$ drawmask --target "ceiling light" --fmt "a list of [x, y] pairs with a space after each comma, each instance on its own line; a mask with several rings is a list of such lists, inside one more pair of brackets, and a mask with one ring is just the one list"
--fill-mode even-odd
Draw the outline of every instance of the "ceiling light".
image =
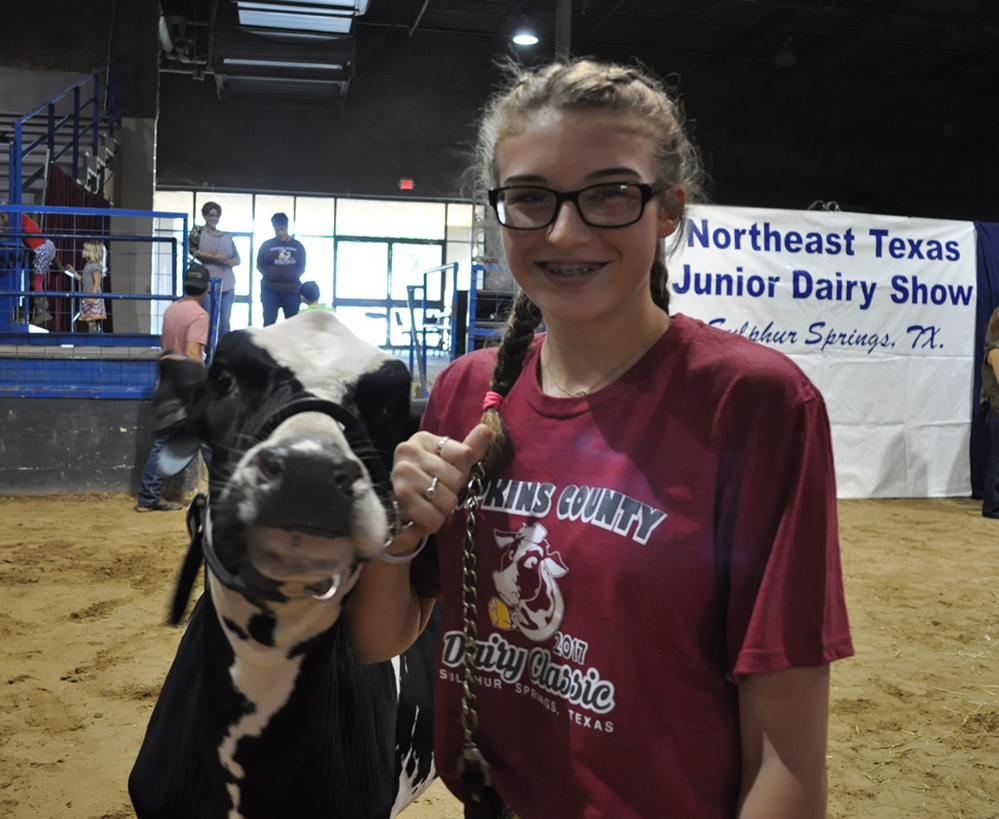
[[528, 28], [522, 27], [518, 29], [513, 38], [514, 44], [525, 46], [534, 45], [538, 43], [538, 37]]

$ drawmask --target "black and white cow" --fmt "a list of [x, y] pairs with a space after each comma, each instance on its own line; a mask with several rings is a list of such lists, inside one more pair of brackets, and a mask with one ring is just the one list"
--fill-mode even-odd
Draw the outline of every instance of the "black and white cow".
[[182, 577], [174, 617], [179, 619], [200, 561], [199, 542], [207, 563], [206, 591], [195, 607], [153, 713], [128, 785], [138, 819], [193, 817], [236, 819], [313, 817], [393, 817], [432, 780], [433, 662], [439, 623], [436, 618], [409, 652], [391, 662], [368, 666], [357, 660], [336, 621], [361, 566], [381, 552], [396, 522], [387, 471], [395, 445], [415, 429], [409, 403], [410, 377], [403, 363], [355, 338], [330, 311], [309, 311], [285, 323], [225, 335], [208, 370], [188, 359], [163, 358], [155, 407], [161, 425], [175, 429], [164, 459], [183, 462], [201, 439], [212, 447], [208, 504], [188, 512], [193, 544]]

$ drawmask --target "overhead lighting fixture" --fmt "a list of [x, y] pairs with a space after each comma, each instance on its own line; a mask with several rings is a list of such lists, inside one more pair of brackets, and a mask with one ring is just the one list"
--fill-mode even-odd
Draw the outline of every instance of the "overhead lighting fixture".
[[294, 30], [304, 30], [314, 33], [329, 33], [346, 34], [350, 32], [353, 17], [334, 14], [311, 14], [278, 12], [270, 10], [258, 10], [250, 6], [262, 6], [266, 4], [249, 4], [238, 8], [239, 25], [247, 27]]
[[309, 62], [301, 61], [288, 61], [225, 57], [222, 62], [227, 65], [249, 67], [287, 68], [292, 69], [315, 70], [343, 71], [343, 64]]
[[523, 46], [528, 46], [537, 44], [539, 40], [529, 24], [527, 22], [525, 17], [521, 17], [521, 20], [512, 39], [513, 43]]

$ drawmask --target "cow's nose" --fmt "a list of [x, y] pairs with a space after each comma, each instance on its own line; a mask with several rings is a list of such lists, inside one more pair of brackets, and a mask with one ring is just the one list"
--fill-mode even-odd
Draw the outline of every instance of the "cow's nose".
[[361, 467], [355, 461], [345, 460], [336, 462], [327, 455], [310, 452], [303, 452], [283, 446], [257, 451], [250, 463], [263, 479], [263, 483], [268, 484], [280, 481], [286, 472], [294, 476], [300, 475], [310, 480], [320, 477], [333, 483], [343, 493], [349, 495], [353, 493], [353, 484], [362, 477]]
[[356, 493], [361, 490], [364, 473], [359, 463], [346, 457], [334, 443], [314, 434], [308, 436], [298, 436], [262, 446], [248, 462], [256, 476], [251, 485], [257, 498], [258, 524], [272, 526], [342, 530], [348, 526]]

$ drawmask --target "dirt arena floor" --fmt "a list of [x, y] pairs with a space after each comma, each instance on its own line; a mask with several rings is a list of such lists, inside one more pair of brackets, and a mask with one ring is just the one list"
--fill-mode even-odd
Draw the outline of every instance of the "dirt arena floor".
[[[121, 494], [0, 499], [0, 816], [15, 819], [62, 817], [117, 819], [133, 816], [126, 790], [127, 775], [180, 634], [163, 623], [173, 577], [186, 547], [182, 512], [135, 514], [134, 499]], [[833, 666], [829, 759], [829, 817], [889, 818], [999, 817], [999, 522], [981, 518], [978, 503], [969, 499], [848, 501], [840, 504], [844, 570], [857, 656]], [[460, 817], [459, 805], [437, 784], [404, 814], [405, 819]]]

